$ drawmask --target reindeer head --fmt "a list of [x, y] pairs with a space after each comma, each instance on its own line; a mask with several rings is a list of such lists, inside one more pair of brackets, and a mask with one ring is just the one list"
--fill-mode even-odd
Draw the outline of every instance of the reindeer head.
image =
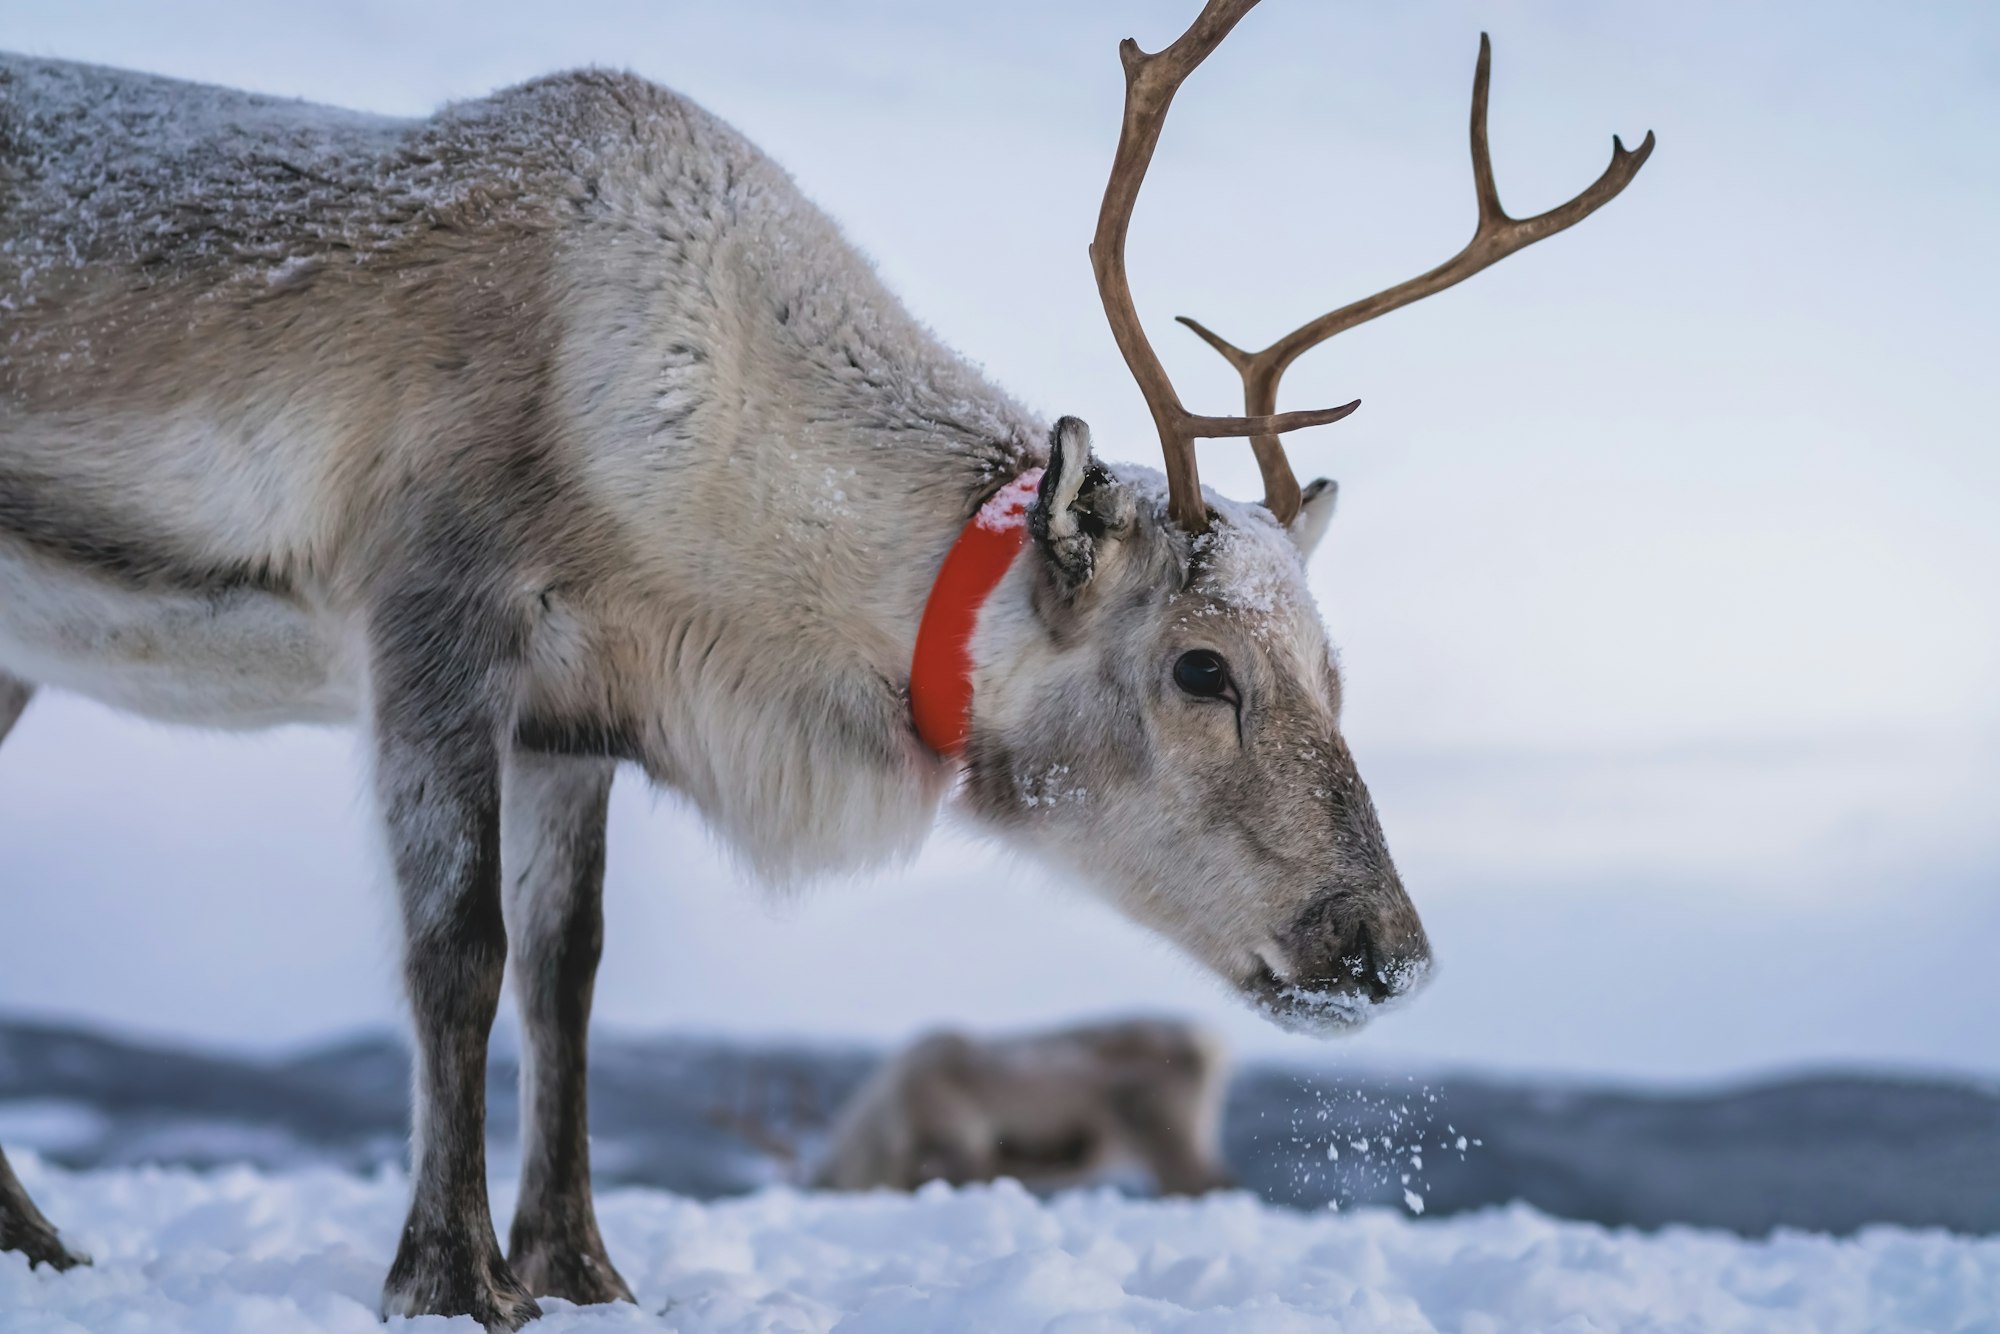
[[[1326, 1032], [1364, 1021], [1372, 1007], [1407, 993], [1429, 972], [1426, 934], [1393, 866], [1366, 788], [1340, 733], [1340, 681], [1304, 568], [1335, 504], [1332, 482], [1298, 486], [1278, 438], [1283, 432], [1339, 420], [1359, 406], [1276, 414], [1277, 381], [1296, 356], [1336, 333], [1456, 283], [1518, 249], [1576, 223], [1620, 192], [1651, 153], [1652, 135], [1634, 152], [1615, 140], [1612, 163], [1593, 186], [1556, 210], [1517, 221], [1500, 208], [1485, 133], [1491, 47], [1482, 35], [1470, 124], [1479, 227], [1461, 254], [1422, 276], [1324, 315], [1253, 355], [1184, 320], [1242, 373], [1248, 416], [1200, 417], [1184, 409], [1138, 322], [1123, 264], [1128, 221], [1174, 92], [1256, 0], [1210, 0], [1189, 31], [1156, 56], [1121, 45], [1128, 86], [1123, 127], [1090, 254], [1116, 341], [1148, 402], [1165, 451], [1167, 474], [1108, 469], [1091, 459], [1088, 430], [1072, 418], [1057, 423], [1031, 521], [1032, 549], [1011, 574], [1017, 596], [996, 601], [979, 623], [975, 712], [966, 752], [971, 808], [1099, 883], [1128, 914], [1168, 935], [1285, 1026]], [[1199, 487], [1195, 439], [1250, 436], [1266, 483], [1263, 505], [1237, 504]]]
[[1064, 418], [1053, 431], [1049, 463], [1030, 517], [1032, 544], [1009, 577], [1020, 587], [990, 603], [975, 646], [977, 703], [966, 748], [968, 802], [977, 814], [1083, 873], [1131, 916], [1169, 936], [1287, 1026], [1324, 1029], [1352, 1024], [1423, 977], [1429, 956], [1423, 929], [1391, 862], [1371, 801], [1339, 732], [1340, 684], [1325, 630], [1306, 585], [1305, 556], [1333, 509], [1334, 486], [1316, 481], [1290, 527], [1266, 508], [1208, 496], [1211, 523], [1194, 534], [1171, 518], [1165, 479], [1150, 470], [1110, 471], [1092, 459], [1083, 423]]

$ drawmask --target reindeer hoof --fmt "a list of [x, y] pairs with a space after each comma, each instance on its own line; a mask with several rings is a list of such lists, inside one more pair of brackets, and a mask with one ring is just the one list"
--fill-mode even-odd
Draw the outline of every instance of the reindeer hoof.
[[491, 1334], [509, 1334], [542, 1314], [538, 1304], [498, 1253], [497, 1244], [469, 1245], [466, 1239], [446, 1236], [428, 1238], [406, 1233], [385, 1285], [381, 1306], [382, 1316], [471, 1315]]
[[0, 1228], [0, 1252], [16, 1252], [25, 1255], [31, 1268], [42, 1265], [59, 1272], [91, 1264], [90, 1256], [68, 1249], [60, 1240], [55, 1230], [44, 1225], [29, 1224], [16, 1228]]
[[517, 1244], [510, 1253], [510, 1264], [528, 1290], [538, 1296], [559, 1298], [578, 1305], [588, 1305], [636, 1301], [635, 1296], [604, 1253], [602, 1244], [593, 1240], [595, 1244], [573, 1246], [545, 1243]]

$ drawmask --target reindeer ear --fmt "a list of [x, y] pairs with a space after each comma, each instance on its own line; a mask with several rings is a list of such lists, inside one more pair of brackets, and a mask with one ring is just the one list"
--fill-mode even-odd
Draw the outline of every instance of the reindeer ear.
[[1041, 553], [1067, 590], [1074, 591], [1087, 583], [1095, 571], [1101, 544], [1125, 530], [1134, 517], [1135, 505], [1129, 493], [1091, 456], [1089, 429], [1081, 420], [1067, 416], [1055, 423], [1050, 435], [1049, 460], [1029, 515], [1030, 532]]
[[1320, 478], [1303, 487], [1301, 508], [1289, 525], [1288, 531], [1293, 541], [1304, 556], [1310, 556], [1327, 529], [1336, 506], [1338, 491], [1337, 483], [1330, 479]]

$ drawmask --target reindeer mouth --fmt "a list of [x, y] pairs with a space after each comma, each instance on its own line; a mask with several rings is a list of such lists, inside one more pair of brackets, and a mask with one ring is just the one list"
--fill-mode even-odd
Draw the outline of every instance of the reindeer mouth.
[[1428, 972], [1427, 964], [1419, 961], [1400, 962], [1380, 971], [1377, 976], [1311, 978], [1299, 983], [1284, 980], [1261, 957], [1252, 973], [1239, 985], [1249, 1002], [1269, 1020], [1288, 1032], [1327, 1037], [1363, 1027], [1377, 1014], [1398, 1004], [1415, 991]]

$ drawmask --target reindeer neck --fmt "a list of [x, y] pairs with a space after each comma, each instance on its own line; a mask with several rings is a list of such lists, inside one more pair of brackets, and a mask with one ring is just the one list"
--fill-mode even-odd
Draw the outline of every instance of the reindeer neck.
[[762, 156], [694, 109], [675, 103], [657, 121], [681, 141], [648, 163], [699, 165], [698, 179], [635, 186], [584, 224], [565, 250], [565, 319], [592, 336], [566, 359], [577, 373], [566, 397], [583, 405], [589, 495], [614, 516], [622, 596], [606, 599], [597, 632], [632, 647], [609, 691], [644, 729], [646, 767], [725, 823], [755, 866], [777, 879], [817, 868], [860, 865], [908, 849], [926, 832], [950, 773], [914, 736], [904, 692], [923, 607], [947, 551], [983, 501], [1042, 457], [1040, 425], [914, 320], [834, 227]]

